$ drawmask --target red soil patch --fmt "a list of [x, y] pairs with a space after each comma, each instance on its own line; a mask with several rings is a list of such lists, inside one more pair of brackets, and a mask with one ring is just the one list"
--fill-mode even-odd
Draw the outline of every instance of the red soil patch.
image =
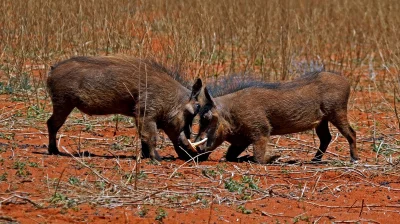
[[[33, 113], [25, 103], [12, 101], [13, 95], [0, 95], [0, 222], [41, 223], [111, 223], [155, 223], [159, 220], [165, 223], [250, 223], [339, 222], [397, 223], [400, 215], [399, 139], [398, 126], [390, 96], [381, 93], [376, 89], [354, 90], [349, 105], [349, 117], [357, 133], [358, 148], [362, 159], [358, 165], [349, 163], [348, 142], [331, 126], [333, 141], [323, 159], [327, 162], [319, 165], [309, 163], [320, 143], [313, 131], [283, 136], [273, 136], [274, 149], [282, 152], [282, 158], [275, 164], [265, 166], [251, 163], [234, 163], [220, 162], [226, 149], [226, 144], [211, 154], [209, 161], [197, 163], [178, 160], [169, 141], [161, 135], [159, 152], [165, 159], [158, 165], [142, 159], [137, 175], [135, 155], [139, 147], [137, 136], [130, 120], [123, 118], [117, 130], [111, 117], [88, 117], [76, 112], [71, 115], [59, 133], [60, 150], [66, 152], [64, 156], [47, 156], [47, 131], [45, 123], [51, 108], [49, 104], [42, 113]], [[71, 153], [89, 152], [89, 155], [72, 157], [64, 149]], [[251, 154], [251, 148], [243, 154]]]

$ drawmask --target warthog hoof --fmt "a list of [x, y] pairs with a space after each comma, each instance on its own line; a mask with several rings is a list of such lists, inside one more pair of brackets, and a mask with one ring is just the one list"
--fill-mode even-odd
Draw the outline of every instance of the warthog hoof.
[[317, 163], [321, 163], [321, 158], [314, 157], [311, 161], [312, 162]]
[[219, 161], [224, 162], [236, 162], [240, 163], [244, 162], [255, 161], [254, 156], [246, 155], [244, 155], [244, 156], [236, 158], [230, 158], [224, 157]]
[[[157, 151], [154, 151], [154, 158], [150, 158], [157, 161], [161, 161], [162, 159], [160, 155], [159, 155]], [[150, 157], [152, 157], [151, 155]]]
[[356, 163], [354, 164], [359, 163], [359, 158], [351, 158], [350, 161], [352, 163]]
[[49, 155], [59, 155], [60, 153], [57, 147], [53, 148], [55, 147], [49, 147], [48, 150]]
[[257, 163], [264, 164], [268, 164], [272, 163], [280, 157], [282, 155], [276, 154], [274, 155], [267, 155], [263, 157], [265, 158], [260, 159], [256, 157], [254, 157], [255, 162]]

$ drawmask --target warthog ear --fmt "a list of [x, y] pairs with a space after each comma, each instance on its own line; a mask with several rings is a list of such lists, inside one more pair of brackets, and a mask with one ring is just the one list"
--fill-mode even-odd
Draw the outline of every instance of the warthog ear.
[[203, 85], [202, 86], [202, 82], [200, 78], [198, 78], [192, 87], [191, 99], [193, 98], [197, 98], [200, 93], [201, 90]]
[[209, 104], [213, 105], [214, 107], [214, 101], [207, 88], [205, 88], [204, 91], [205, 96]]

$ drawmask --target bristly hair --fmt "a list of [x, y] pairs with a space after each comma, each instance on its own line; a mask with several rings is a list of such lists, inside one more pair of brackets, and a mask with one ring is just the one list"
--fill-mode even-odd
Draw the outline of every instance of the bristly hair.
[[213, 80], [208, 81], [206, 85], [208, 90], [213, 97], [218, 97], [252, 87], [258, 87], [271, 88], [271, 89], [279, 87], [279, 83], [267, 83], [263, 82], [261, 78], [254, 77], [246, 73], [243, 74], [234, 74], [217, 78]]
[[168, 74], [170, 76], [175, 80], [188, 89], [191, 89], [192, 87], [192, 83], [188, 80], [185, 78], [185, 74], [181, 73], [180, 65], [173, 68], [168, 68], [162, 64], [153, 59], [144, 59], [143, 62], [150, 66], [157, 71]]
[[[227, 76], [212, 80], [207, 83], [207, 88], [210, 93], [213, 97], [217, 97], [225, 95], [239, 91], [248, 88], [264, 88], [268, 89], [287, 88], [293, 88], [297, 86], [303, 85], [308, 83], [317, 77], [322, 71], [313, 71], [302, 75], [292, 81], [288, 82], [277, 82], [269, 83], [262, 80], [262, 78], [259, 78], [246, 73], [244, 74], [235, 74]], [[334, 72], [333, 72], [335, 74], [339, 74]]]

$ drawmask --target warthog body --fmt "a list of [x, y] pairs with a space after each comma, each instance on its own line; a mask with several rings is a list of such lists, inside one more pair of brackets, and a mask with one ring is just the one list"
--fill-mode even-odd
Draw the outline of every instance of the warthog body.
[[[237, 157], [252, 143], [254, 147], [254, 161], [261, 163], [268, 163], [280, 156], [271, 152], [272, 148], [268, 145], [271, 135], [280, 135], [305, 131], [315, 128], [317, 134], [320, 140], [320, 147], [312, 161], [320, 161], [331, 140], [328, 122], [332, 123], [344, 136], [349, 141], [351, 161], [359, 160], [356, 149], [356, 134], [349, 124], [347, 116], [347, 107], [350, 91], [350, 85], [346, 78], [337, 74], [326, 72], [315, 72], [303, 76], [291, 82], [281, 83], [264, 83], [256, 81], [244, 81], [235, 89], [230, 85], [225, 85], [230, 89], [228, 94], [213, 98], [205, 91], [209, 104], [200, 110], [200, 128], [197, 140], [208, 138], [206, 145], [197, 149], [201, 152], [213, 150], [225, 141], [232, 143], [226, 154], [227, 161], [237, 161]], [[223, 81], [220, 85], [224, 85]], [[224, 93], [223, 89], [220, 93]]]
[[56, 136], [57, 132], [73, 109], [77, 108], [84, 113], [90, 115], [98, 115], [119, 114], [134, 117], [142, 143], [142, 153], [144, 157], [149, 157], [153, 159], [160, 159], [155, 149], [158, 135], [157, 129], [163, 129], [172, 142], [179, 157], [183, 159], [191, 158], [179, 146], [179, 138], [183, 141], [190, 135], [189, 125], [200, 106], [197, 99], [205, 94], [200, 94], [201, 88], [201, 80], [197, 80], [192, 92], [177, 81], [181, 78], [179, 74], [170, 72], [160, 65], [152, 61], [136, 59], [125, 57], [75, 57], [59, 63], [52, 67], [47, 80], [47, 85], [53, 105], [53, 113], [47, 122], [49, 137], [48, 154], [59, 154], [56, 144]]

